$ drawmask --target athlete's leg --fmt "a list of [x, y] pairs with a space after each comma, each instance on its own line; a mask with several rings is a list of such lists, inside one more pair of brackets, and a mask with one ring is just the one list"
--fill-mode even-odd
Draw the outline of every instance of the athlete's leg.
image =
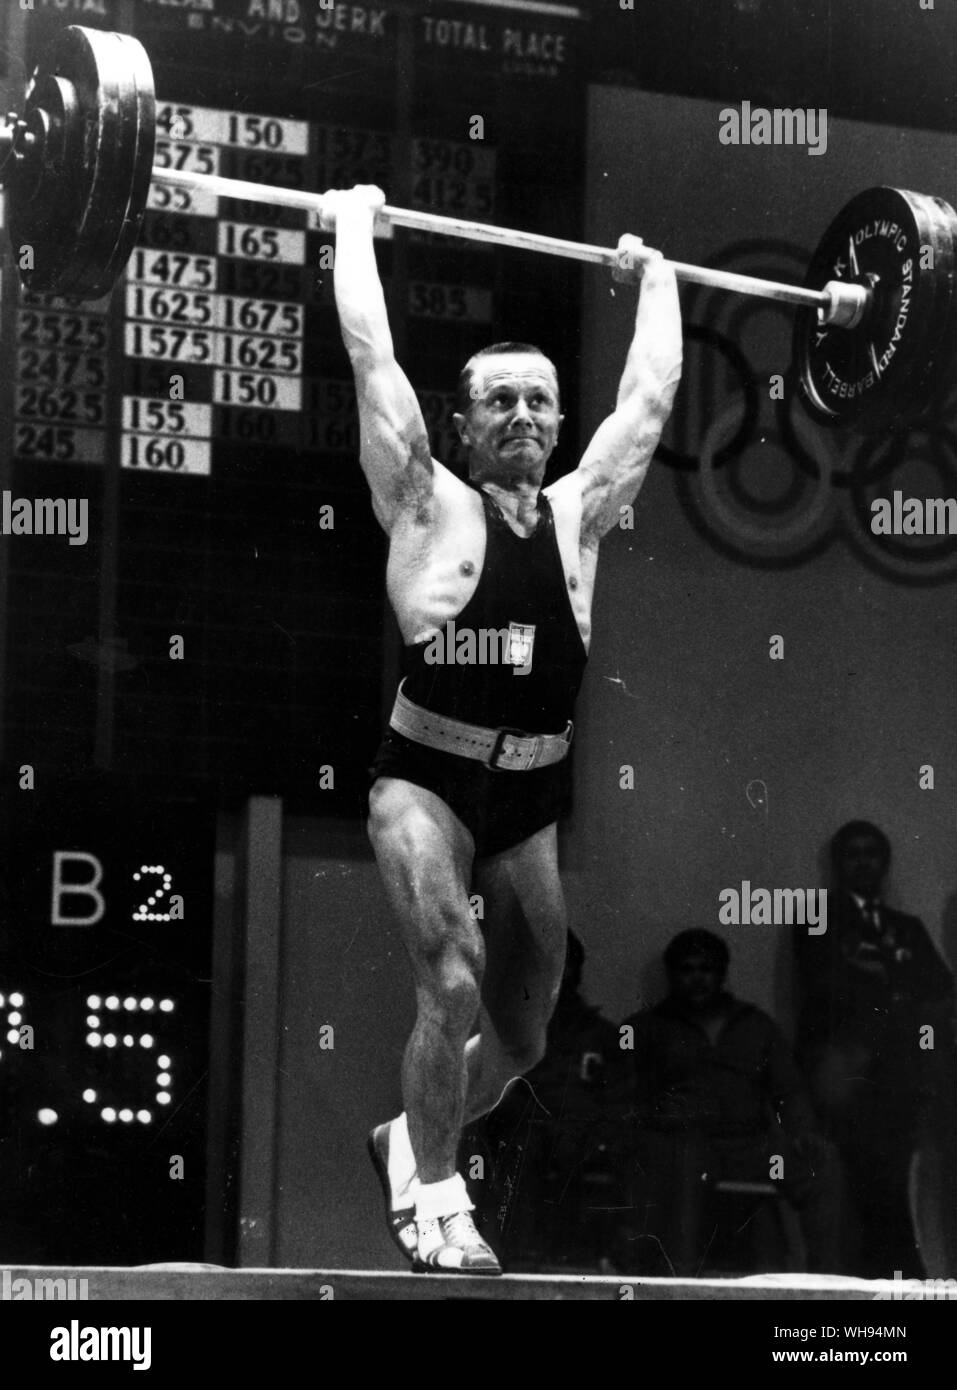
[[552, 824], [506, 852], [475, 861], [473, 889], [483, 900], [486, 954], [479, 1033], [467, 1046], [468, 1085], [466, 1116], [471, 1121], [496, 1105], [509, 1081], [531, 1069], [545, 1053], [546, 1030], [560, 990], [567, 939], [567, 913], [558, 871], [556, 825]]
[[484, 953], [480, 925], [470, 914], [468, 887], [473, 855], [473, 838], [445, 802], [428, 790], [402, 779], [381, 777], [370, 792], [369, 834], [388, 896], [399, 921], [411, 963], [416, 994], [416, 1022], [405, 1051], [402, 1072], [402, 1088], [411, 1142], [421, 1183], [431, 1184], [450, 1178], [456, 1170], [456, 1150], [463, 1121], [466, 1075], [464, 1051], [479, 1008]]

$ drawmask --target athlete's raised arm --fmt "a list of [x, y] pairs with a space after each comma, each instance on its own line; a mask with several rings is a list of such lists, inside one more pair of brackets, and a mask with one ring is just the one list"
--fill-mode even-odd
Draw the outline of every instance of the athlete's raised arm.
[[619, 522], [621, 507], [635, 499], [670, 413], [681, 374], [682, 356], [682, 331], [675, 275], [658, 253], [645, 249], [638, 238], [624, 236], [619, 243], [621, 275], [616, 278], [641, 279], [634, 334], [619, 387], [616, 408], [600, 425], [586, 450], [578, 469], [582, 490], [581, 539], [598, 539]]
[[373, 237], [374, 216], [386, 199], [380, 188], [360, 186], [348, 191], [332, 191], [324, 201], [322, 225], [336, 230], [334, 285], [342, 335], [353, 369], [357, 393], [361, 447], [360, 463], [371, 489], [374, 513], [389, 534], [399, 514], [407, 510], [424, 520], [430, 516], [435, 475], [427, 429], [413, 388], [395, 358], [383, 291], [376, 265]]

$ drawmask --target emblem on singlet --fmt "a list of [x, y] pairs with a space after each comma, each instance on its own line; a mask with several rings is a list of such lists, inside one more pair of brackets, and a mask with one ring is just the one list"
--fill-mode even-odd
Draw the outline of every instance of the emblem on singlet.
[[514, 668], [513, 675], [528, 675], [532, 668], [533, 653], [536, 625], [510, 622], [508, 647], [510, 663]]
[[477, 630], [457, 627], [454, 620], [448, 620], [444, 627], [436, 630], [423, 639], [427, 643], [422, 657], [428, 665], [499, 665], [512, 667], [514, 675], [528, 675], [531, 670], [536, 625], [511, 622], [508, 628], [481, 628]]

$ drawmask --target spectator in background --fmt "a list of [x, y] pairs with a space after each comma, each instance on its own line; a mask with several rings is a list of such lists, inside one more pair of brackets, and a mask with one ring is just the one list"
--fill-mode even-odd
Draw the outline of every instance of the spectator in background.
[[634, 1048], [622, 1054], [631, 1060], [631, 1099], [623, 1114], [633, 1132], [633, 1209], [622, 1243], [631, 1251], [617, 1259], [626, 1272], [688, 1276], [699, 1273], [713, 1232], [714, 1185], [721, 1181], [752, 1184], [780, 1183], [780, 1192], [800, 1209], [810, 1269], [836, 1271], [837, 1252], [832, 1237], [840, 1201], [837, 1156], [820, 1134], [788, 1045], [772, 1018], [755, 1006], [737, 999], [725, 987], [730, 952], [723, 939], [702, 928], [678, 933], [664, 953], [669, 993], [662, 1002], [625, 1020]]
[[481, 1228], [498, 1240], [510, 1268], [598, 1270], [606, 1267], [605, 1258], [617, 1216], [618, 1196], [607, 1128], [608, 1101], [621, 1060], [618, 1029], [582, 998], [581, 985], [585, 954], [581, 941], [569, 931], [565, 966], [558, 1002], [548, 1027], [546, 1055], [526, 1077], [517, 1079], [494, 1110], [466, 1133], [463, 1171], [468, 1171], [470, 1153], [485, 1153], [491, 1173], [478, 1202]]
[[891, 859], [891, 843], [877, 827], [865, 821], [851, 821], [838, 830], [831, 843], [833, 890], [829, 896], [827, 933], [812, 937], [801, 929], [794, 938], [803, 1000], [798, 1029], [798, 1054], [809, 1081], [814, 1103], [829, 1135], [839, 1147], [847, 1172], [852, 1211], [844, 1258], [846, 1271], [868, 1277], [891, 1277], [897, 1268], [907, 1277], [923, 1274], [908, 1202], [908, 1175], [913, 1152], [935, 1133], [947, 1128], [953, 979], [919, 919], [887, 907], [881, 894]]

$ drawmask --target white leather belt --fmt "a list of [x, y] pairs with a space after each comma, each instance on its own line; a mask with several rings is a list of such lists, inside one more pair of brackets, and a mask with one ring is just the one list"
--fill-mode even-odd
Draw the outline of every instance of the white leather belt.
[[514, 728], [489, 729], [437, 714], [414, 703], [404, 696], [402, 689], [403, 681], [399, 687], [390, 720], [390, 727], [403, 736], [437, 750], [480, 761], [493, 770], [527, 771], [558, 763], [566, 757], [573, 737], [573, 724], [570, 720], [563, 734], [532, 735]]

